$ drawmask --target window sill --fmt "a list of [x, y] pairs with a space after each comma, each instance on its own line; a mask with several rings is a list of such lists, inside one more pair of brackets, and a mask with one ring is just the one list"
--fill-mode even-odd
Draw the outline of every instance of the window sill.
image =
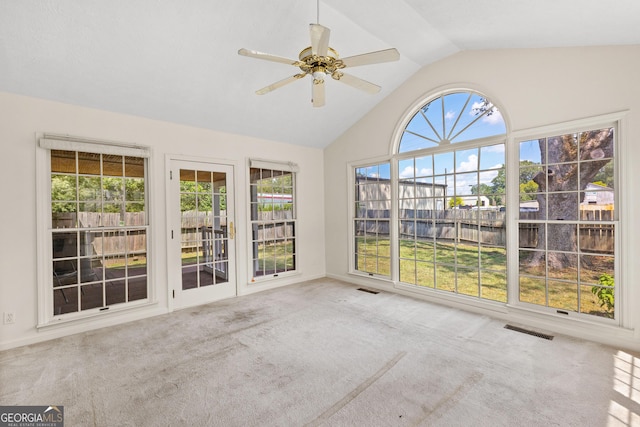
[[369, 273], [365, 273], [357, 271], [350, 271], [349, 274], [359, 278], [376, 280], [384, 282], [391, 283], [391, 278], [387, 276], [378, 275]]
[[264, 276], [254, 277], [248, 282], [248, 286], [254, 286], [263, 283], [287, 278], [295, 276], [300, 276], [302, 273], [297, 270], [293, 270], [295, 271], [291, 271]]
[[112, 318], [117, 314], [123, 314], [136, 312], [140, 310], [158, 305], [157, 302], [146, 300], [134, 303], [130, 303], [123, 307], [111, 306], [109, 310], [93, 309], [86, 312], [74, 313], [70, 313], [63, 315], [55, 316], [46, 322], [37, 324], [35, 329], [42, 330], [53, 329], [59, 327], [63, 327], [71, 325], [93, 322], [97, 319], [107, 319]]

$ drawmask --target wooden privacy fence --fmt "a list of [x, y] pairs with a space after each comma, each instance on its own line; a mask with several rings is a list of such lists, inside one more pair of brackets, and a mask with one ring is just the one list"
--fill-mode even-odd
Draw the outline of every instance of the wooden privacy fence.
[[[146, 229], [136, 229], [124, 231], [106, 230], [102, 233], [94, 229], [99, 227], [138, 226], [146, 226], [146, 212], [109, 213], [88, 212], [77, 212], [77, 222], [80, 229], [80, 243], [81, 255], [116, 256], [122, 256], [126, 253], [133, 254], [146, 254]], [[76, 224], [76, 213], [55, 213], [52, 222], [52, 227], [58, 230], [66, 228], [74, 228]], [[90, 231], [82, 231], [82, 228], [95, 228]], [[72, 242], [71, 247], [76, 246]]]
[[[404, 209], [399, 211], [399, 238], [434, 239], [471, 242], [499, 246], [506, 246], [506, 212], [495, 210], [458, 209], [442, 210], [414, 210]], [[592, 222], [589, 224], [579, 225], [580, 250], [589, 252], [614, 253], [614, 226], [610, 224], [599, 224], [598, 221], [610, 221], [613, 217], [613, 211], [606, 209], [597, 210], [592, 207], [580, 211], [580, 220]], [[356, 219], [356, 235], [375, 234], [382, 236], [390, 236], [389, 210], [368, 211], [363, 209], [359, 211], [360, 219]], [[541, 224], [524, 222], [519, 224], [519, 247], [536, 248]], [[520, 212], [520, 220], [538, 220], [538, 212]]]
[[400, 238], [436, 239], [456, 241], [479, 242], [486, 245], [505, 246], [506, 242], [505, 221], [505, 213], [495, 210], [471, 210], [463, 209], [441, 210], [420, 210], [402, 209], [400, 213]]
[[[212, 212], [206, 212], [186, 211], [181, 213], [181, 222], [182, 246], [183, 250], [191, 250], [203, 245], [197, 243], [202, 235], [203, 230], [209, 228], [213, 228], [217, 230], [215, 238], [226, 237], [227, 223], [226, 211], [220, 211], [219, 216], [214, 216]], [[274, 211], [257, 211], [257, 223], [252, 224], [253, 241], [264, 241], [282, 239], [294, 236], [293, 212], [290, 210], [278, 210]]]
[[253, 241], [264, 241], [275, 240], [294, 237], [295, 231], [294, 233], [293, 212], [290, 210], [282, 210], [278, 211], [257, 211], [257, 222], [252, 224]]

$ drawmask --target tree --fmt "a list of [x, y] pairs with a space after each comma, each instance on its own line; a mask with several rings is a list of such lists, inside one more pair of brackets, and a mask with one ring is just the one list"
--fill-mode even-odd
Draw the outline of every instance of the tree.
[[[540, 216], [547, 212], [547, 220], [577, 220], [580, 200], [576, 195], [575, 189], [582, 191], [611, 161], [613, 154], [613, 127], [583, 132], [579, 134], [569, 134], [538, 140], [543, 170], [537, 172], [533, 179], [538, 186], [541, 193], [537, 197]], [[546, 249], [546, 244], [552, 248], [565, 248], [570, 251], [575, 251], [577, 242], [575, 227], [561, 225], [554, 228], [554, 232], [549, 234], [548, 240], [543, 226], [538, 229], [537, 249]], [[574, 262], [564, 252], [546, 252], [549, 269], [562, 269]], [[544, 251], [536, 251], [531, 254], [528, 261], [530, 265], [538, 265], [545, 255]]]
[[[540, 166], [528, 160], [524, 160], [519, 162], [519, 180], [520, 184], [527, 183], [532, 180], [539, 170]], [[503, 167], [499, 169], [496, 177], [491, 181], [493, 194], [506, 194], [506, 173], [503, 164]]]
[[462, 206], [464, 203], [463, 199], [460, 197], [451, 197], [449, 200], [448, 204], [449, 208], [452, 208], [458, 206]]
[[493, 193], [493, 188], [487, 184], [482, 183], [480, 184], [471, 186], [471, 194], [476, 195], [481, 195], [486, 196], [489, 200], [490, 205], [495, 206], [496, 204], [496, 198]]
[[604, 186], [611, 188], [614, 188], [615, 183], [614, 180], [614, 162], [609, 162], [598, 172], [594, 178], [594, 183], [599, 183]]
[[520, 197], [520, 201], [525, 201], [536, 200], [536, 195], [531, 193], [537, 193], [539, 186], [532, 180], [525, 183], [520, 183], [519, 187]]

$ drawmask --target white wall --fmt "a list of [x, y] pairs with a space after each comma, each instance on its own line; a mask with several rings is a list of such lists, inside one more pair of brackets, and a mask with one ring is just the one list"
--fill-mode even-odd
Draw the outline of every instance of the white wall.
[[622, 207], [624, 241], [622, 251], [623, 278], [622, 289], [629, 304], [625, 313], [628, 329], [612, 328], [527, 313], [506, 307], [493, 312], [473, 306], [464, 305], [423, 294], [418, 296], [514, 320], [544, 329], [638, 349], [640, 345], [640, 287], [636, 279], [640, 276], [640, 248], [635, 242], [640, 234], [640, 221], [635, 220], [640, 213], [640, 199], [634, 196], [637, 182], [637, 166], [640, 162], [640, 46], [615, 47], [474, 51], [460, 53], [421, 69], [325, 150], [325, 206], [327, 275], [333, 277], [402, 292], [391, 284], [348, 274], [349, 208], [348, 204], [347, 163], [389, 155], [394, 130], [414, 103], [439, 90], [458, 87], [478, 90], [497, 104], [504, 116], [510, 131], [515, 131], [627, 110], [627, 126], [623, 131], [624, 156], [620, 157], [625, 174], [618, 185], [627, 196]]
[[[238, 264], [238, 293], [242, 294], [324, 276], [324, 209], [322, 195], [324, 191], [322, 178], [323, 168], [321, 150], [212, 131], [4, 93], [0, 93], [0, 179], [1, 187], [0, 238], [0, 313], [10, 311], [16, 314], [16, 324], [7, 325], [0, 323], [0, 349], [8, 348], [167, 312], [169, 306], [167, 298], [169, 284], [167, 279], [165, 161], [166, 154], [221, 159], [235, 163]], [[158, 303], [142, 310], [115, 313], [63, 326], [37, 330], [36, 189], [36, 136], [38, 132], [56, 133], [110, 141], [117, 141], [150, 146], [152, 151], [149, 174], [150, 211], [153, 258], [150, 262], [151, 285], [158, 296]], [[297, 183], [298, 224], [297, 231], [298, 269], [302, 274], [248, 285], [247, 236], [247, 189], [246, 164], [249, 157], [294, 162], [300, 166]]]

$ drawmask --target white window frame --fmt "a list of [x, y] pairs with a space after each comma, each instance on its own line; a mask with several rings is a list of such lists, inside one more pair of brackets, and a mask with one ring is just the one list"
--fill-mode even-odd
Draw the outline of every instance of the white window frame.
[[[397, 181], [394, 177], [394, 172], [393, 159], [386, 156], [383, 157], [355, 163], [349, 163], [347, 166], [347, 182], [349, 186], [348, 197], [349, 202], [348, 215], [348, 219], [349, 223], [348, 227], [349, 239], [348, 247], [349, 253], [349, 274], [362, 277], [366, 277], [386, 282], [392, 283], [397, 269], [394, 262], [394, 253], [396, 252], [397, 242], [395, 241], [397, 234], [397, 221], [393, 221], [397, 214], [397, 207], [394, 201], [397, 197], [397, 193], [396, 189]], [[355, 175], [355, 171], [359, 168], [383, 164], [388, 162], [390, 166], [390, 201], [391, 205], [389, 223], [390, 255], [390, 272], [389, 276], [361, 271], [356, 268], [355, 259], [355, 229], [354, 224], [357, 219], [354, 212], [354, 207], [356, 202], [354, 189], [356, 185]]]
[[[45, 133], [36, 133], [36, 179], [37, 259], [36, 264], [37, 268], [38, 328], [43, 328], [98, 316], [102, 316], [150, 305], [157, 302], [153, 284], [153, 261], [151, 224], [149, 176], [151, 151], [149, 147], [131, 144], [64, 135]], [[52, 259], [51, 196], [51, 150], [59, 150], [139, 157], [145, 158], [145, 207], [147, 214], [147, 224], [136, 228], [146, 229], [147, 257], [147, 298], [110, 306], [108, 310], [96, 308], [58, 315], [53, 314], [53, 294], [52, 282], [53, 274]]]
[[[268, 282], [268, 281], [279, 280], [292, 276], [301, 274], [300, 267], [300, 254], [298, 241], [299, 237], [298, 222], [297, 199], [297, 187], [298, 175], [300, 171], [298, 164], [290, 161], [278, 161], [256, 158], [249, 158], [247, 162], [247, 234], [247, 272], [249, 280], [249, 285]], [[254, 223], [262, 221], [252, 220], [251, 171], [252, 168], [273, 170], [286, 172], [290, 172], [293, 176], [292, 185], [292, 193], [293, 207], [292, 205], [293, 218], [285, 220], [294, 224], [294, 233], [293, 237], [295, 248], [294, 256], [295, 261], [295, 265], [294, 269], [267, 275], [259, 276], [254, 276], [254, 256], [253, 247], [254, 243], [252, 233]]]
[[[373, 160], [349, 164], [350, 201], [353, 206], [353, 168], [386, 159], [391, 162], [392, 196], [391, 230], [392, 270], [391, 282], [396, 289], [418, 294], [434, 301], [444, 300], [456, 304], [461, 304], [504, 313], [507, 304], [502, 302], [439, 291], [414, 285], [401, 283], [399, 279], [399, 246], [398, 237], [399, 221], [397, 188], [398, 184], [398, 161], [426, 154], [434, 154], [474, 147], [479, 147], [500, 144], [505, 144], [505, 164], [508, 160], [510, 146], [508, 121], [508, 114], [492, 96], [487, 96], [481, 91], [465, 86], [451, 85], [422, 96], [412, 103], [403, 113], [394, 130], [387, 157]], [[473, 93], [487, 98], [496, 106], [502, 115], [506, 128], [506, 133], [449, 144], [409, 151], [399, 152], [401, 142], [404, 131], [418, 111], [426, 104], [452, 93], [461, 92]], [[349, 213], [349, 226], [350, 238], [354, 235], [351, 210]], [[507, 237], [506, 248], [511, 245], [507, 229]], [[350, 242], [350, 256], [353, 252], [353, 243]], [[350, 263], [350, 272], [354, 275], [353, 267]], [[508, 192], [505, 197], [510, 198]], [[507, 293], [511, 292], [507, 287]]]
[[519, 301], [519, 279], [518, 240], [519, 212], [519, 187], [511, 185], [507, 190], [507, 211], [513, 213], [507, 220], [508, 245], [516, 249], [508, 253], [508, 306], [529, 312], [544, 313], [553, 317], [587, 324], [592, 323], [624, 327], [629, 325], [629, 292], [624, 258], [630, 250], [630, 238], [624, 234], [625, 226], [631, 216], [628, 211], [630, 197], [629, 186], [623, 186], [621, 177], [628, 176], [629, 167], [626, 152], [626, 122], [627, 111], [613, 113], [510, 132], [508, 145], [513, 148], [507, 151], [507, 182], [519, 182], [519, 144], [524, 141], [546, 137], [584, 131], [590, 129], [614, 128], [616, 135], [614, 143], [614, 169], [616, 184], [614, 190], [615, 194], [617, 217], [614, 222], [616, 231], [614, 251], [615, 257], [615, 319], [580, 313], [559, 314], [556, 308], [537, 306]]

